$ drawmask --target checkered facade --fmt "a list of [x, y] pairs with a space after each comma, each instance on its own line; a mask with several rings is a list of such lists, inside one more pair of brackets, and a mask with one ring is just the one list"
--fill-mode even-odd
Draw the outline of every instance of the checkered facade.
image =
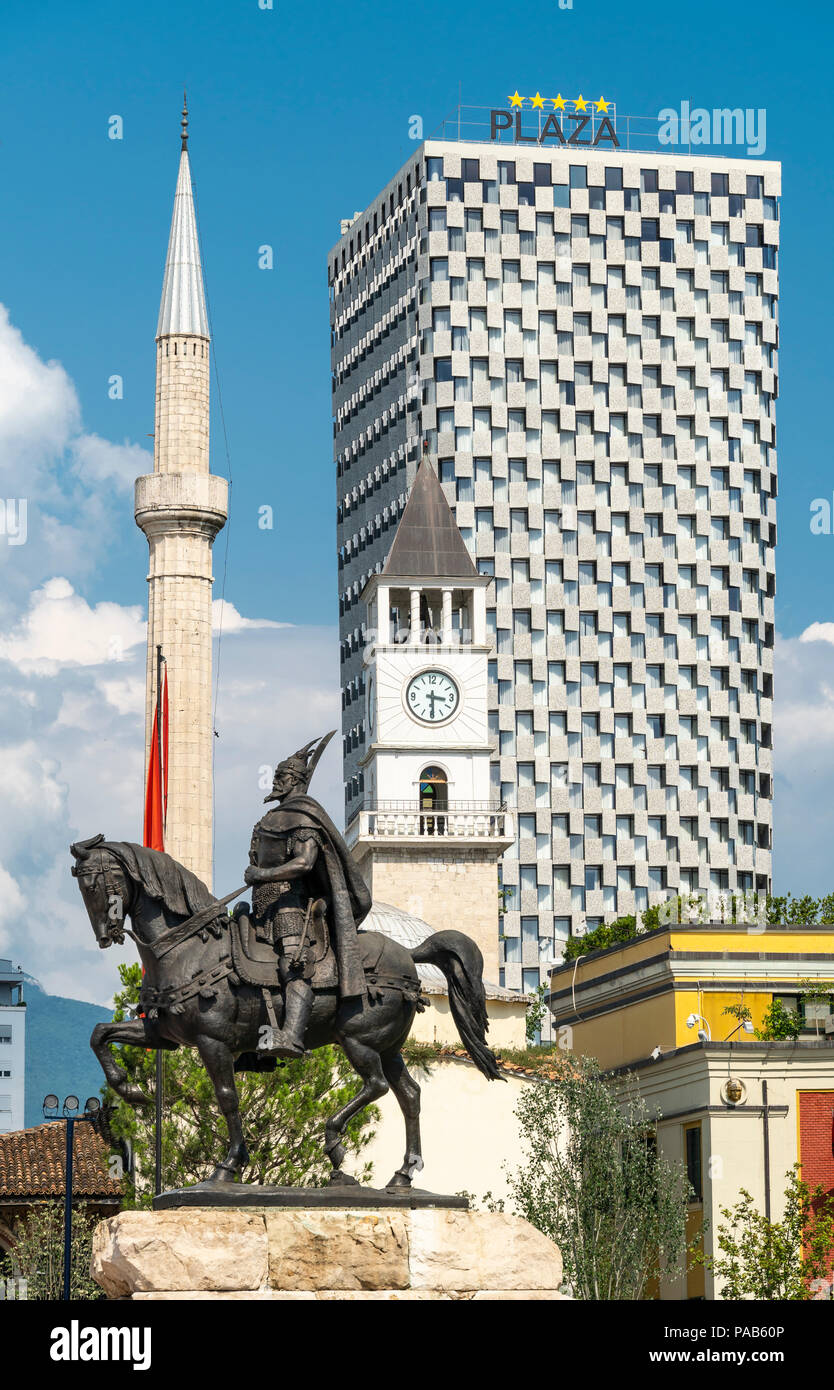
[[494, 576], [487, 600], [495, 650], [490, 666], [493, 793], [518, 810], [518, 844], [503, 859], [505, 984], [532, 989], [569, 935], [682, 892], [770, 890], [778, 296], [779, 165], [751, 160], [429, 141], [345, 232], [329, 256], [335, 455], [338, 479], [339, 586], [346, 819], [362, 806], [366, 730], [361, 668], [363, 585], [384, 562], [426, 439], [465, 540], [481, 571]]

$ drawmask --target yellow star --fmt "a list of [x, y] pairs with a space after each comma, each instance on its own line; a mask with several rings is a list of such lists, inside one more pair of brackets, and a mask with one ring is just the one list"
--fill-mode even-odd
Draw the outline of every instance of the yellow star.
[[576, 110], [581, 111], [585, 111], [587, 108], [587, 103], [584, 99], [581, 94], [579, 98], [575, 99], [574, 104]]
[[554, 110], [566, 110], [565, 102], [560, 93], [556, 98], [552, 99]]
[[601, 96], [595, 104], [597, 112], [602, 112], [607, 114], [610, 103]]
[[538, 91], [535, 96], [531, 100], [531, 104], [532, 108], [539, 108], [543, 109], [544, 99], [540, 95]]
[[514, 94], [508, 98], [513, 108], [518, 107], [522, 107], [524, 98], [519, 95], [517, 89]]

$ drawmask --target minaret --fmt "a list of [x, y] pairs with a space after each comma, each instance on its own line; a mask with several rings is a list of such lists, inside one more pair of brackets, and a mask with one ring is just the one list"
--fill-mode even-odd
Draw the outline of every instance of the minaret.
[[210, 341], [188, 155], [187, 108], [183, 108], [181, 152], [156, 339], [156, 396], [153, 474], [136, 478], [134, 519], [149, 541], [149, 589], [146, 686], [145, 765], [147, 769], [156, 693], [156, 652], [159, 645], [167, 664], [169, 700], [168, 791], [165, 850], [212, 886], [212, 759], [211, 658], [212, 544], [227, 518], [227, 481], [209, 472], [209, 393]]

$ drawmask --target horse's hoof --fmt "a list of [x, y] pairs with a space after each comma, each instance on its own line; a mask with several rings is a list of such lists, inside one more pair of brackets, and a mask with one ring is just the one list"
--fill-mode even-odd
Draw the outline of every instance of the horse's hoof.
[[412, 1185], [412, 1181], [410, 1177], [401, 1172], [396, 1172], [386, 1186], [386, 1190], [405, 1189], [410, 1189]]
[[348, 1186], [359, 1185], [358, 1180], [354, 1177], [339, 1170], [334, 1170], [331, 1174], [328, 1182], [328, 1186]]
[[219, 1184], [223, 1184], [234, 1183], [236, 1179], [236, 1172], [229, 1168], [221, 1164], [216, 1168], [207, 1182], [206, 1186], [211, 1186]]

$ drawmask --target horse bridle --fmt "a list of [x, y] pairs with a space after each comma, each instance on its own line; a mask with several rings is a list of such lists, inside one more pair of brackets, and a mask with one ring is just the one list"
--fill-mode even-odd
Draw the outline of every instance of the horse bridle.
[[[117, 858], [102, 848], [94, 847], [84, 857], [81, 862], [72, 867], [72, 876], [89, 878], [94, 886], [102, 878], [106, 903], [108, 908], [114, 898], [120, 899], [122, 906], [121, 921], [116, 922], [108, 916], [107, 932], [112, 942], [122, 945], [126, 932], [132, 939], [137, 940], [133, 932], [124, 924], [130, 909], [130, 898], [126, 901], [123, 893], [117, 890], [115, 881], [109, 877], [110, 870], [115, 872], [115, 865], [121, 870], [121, 884], [130, 895], [132, 886], [130, 876]], [[98, 868], [93, 863], [93, 855], [98, 855]]]

